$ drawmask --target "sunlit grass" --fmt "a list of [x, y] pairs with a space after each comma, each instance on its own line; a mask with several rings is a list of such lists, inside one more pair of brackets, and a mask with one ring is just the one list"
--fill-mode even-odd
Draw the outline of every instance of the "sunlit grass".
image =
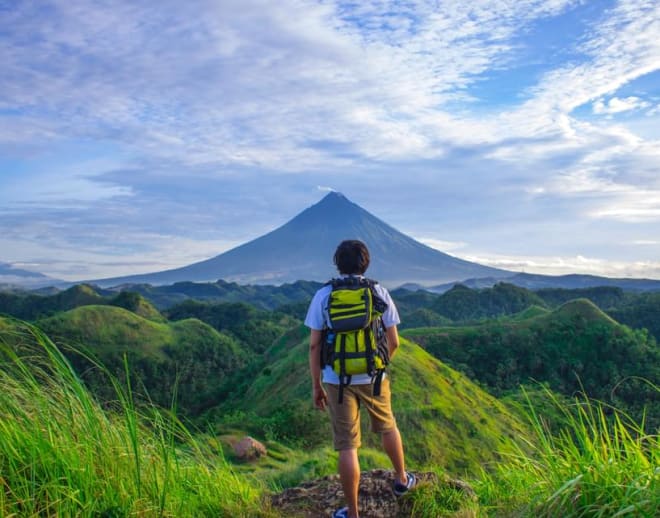
[[[326, 446], [308, 450], [269, 445], [269, 456], [257, 466], [232, 467], [214, 435], [193, 434], [177, 419], [174, 404], [170, 411], [134, 403], [131, 384], [123, 385], [97, 365], [98, 374], [114, 386], [116, 401], [102, 406], [88, 392], [59, 350], [37, 328], [17, 322], [12, 331], [1, 329], [4, 342], [0, 342], [0, 516], [170, 516], [257, 517], [278, 516], [263, 504], [269, 490], [276, 490], [336, 471], [336, 455]], [[527, 399], [532, 436], [511, 433], [519, 448], [508, 447], [471, 482], [479, 498], [475, 501], [459, 489], [438, 485], [424, 485], [410, 495], [413, 516], [466, 518], [470, 516], [545, 517], [654, 517], [660, 505], [660, 443], [657, 435], [644, 435], [645, 423], [635, 422], [624, 413], [588, 399], [560, 400], [547, 390], [546, 397], [554, 409], [552, 430], [543, 415], [545, 403], [535, 406]], [[363, 449], [363, 469], [388, 464], [381, 452]], [[447, 444], [446, 448], [458, 448], [458, 444]], [[423, 442], [427, 429], [417, 439]], [[399, 385], [406, 379], [399, 373]]]
[[557, 433], [551, 433], [542, 416], [530, 404], [529, 415], [537, 439], [528, 445], [528, 452], [510, 456], [483, 473], [477, 487], [483, 509], [491, 516], [586, 517], [616, 517], [620, 516], [655, 517], [660, 506], [660, 445], [658, 435], [644, 435], [644, 423], [636, 423], [624, 413], [584, 398], [575, 400], [573, 405], [568, 406], [559, 402], [548, 390], [547, 394], [563, 416], [564, 424]]
[[223, 457], [196, 440], [173, 414], [153, 407], [135, 407], [130, 387], [122, 387], [106, 372], [98, 371], [115, 386], [118, 401], [109, 408], [102, 408], [81, 383], [64, 357], [48, 338], [37, 329], [25, 324], [16, 324], [19, 330], [0, 343], [0, 516], [268, 516], [261, 500], [263, 489], [258, 482], [235, 472]]
[[447, 474], [436, 470], [435, 474], [440, 483], [420, 482], [414, 491], [405, 496], [406, 504], [410, 510], [410, 515], [416, 518], [473, 518], [478, 515], [480, 508], [476, 496], [469, 488], [461, 486], [447, 479]]

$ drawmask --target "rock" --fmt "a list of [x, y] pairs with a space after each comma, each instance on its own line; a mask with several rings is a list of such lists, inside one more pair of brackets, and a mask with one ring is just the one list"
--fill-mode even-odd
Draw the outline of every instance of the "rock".
[[250, 436], [246, 436], [233, 446], [233, 450], [237, 458], [244, 461], [253, 461], [267, 454], [266, 447], [260, 442]]
[[[297, 487], [287, 489], [271, 498], [271, 506], [282, 515], [303, 518], [329, 517], [337, 509], [345, 505], [343, 492], [338, 475], [331, 475], [320, 479], [304, 483]], [[397, 498], [392, 491], [394, 476], [392, 471], [380, 469], [361, 473], [359, 496], [360, 518], [406, 518], [412, 516], [412, 506], [411, 499], [405, 497]], [[440, 480], [436, 474], [431, 472], [420, 473], [414, 472], [418, 479], [418, 487], [441, 485], [463, 492], [468, 500], [476, 501], [476, 495], [471, 487], [464, 481], [448, 478]]]

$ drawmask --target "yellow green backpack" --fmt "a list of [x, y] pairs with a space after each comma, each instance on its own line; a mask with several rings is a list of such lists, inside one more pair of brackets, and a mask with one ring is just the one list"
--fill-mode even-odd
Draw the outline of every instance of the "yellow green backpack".
[[327, 312], [330, 326], [324, 331], [324, 345], [322, 349], [322, 366], [330, 365], [339, 377], [339, 403], [342, 403], [344, 387], [350, 384], [352, 375], [367, 374], [372, 377], [374, 397], [380, 395], [380, 388], [382, 377], [389, 360], [385, 329], [381, 317], [388, 305], [377, 294], [374, 288], [375, 281], [360, 277], [350, 276], [343, 278], [330, 280], [327, 284], [333, 287], [328, 299]]

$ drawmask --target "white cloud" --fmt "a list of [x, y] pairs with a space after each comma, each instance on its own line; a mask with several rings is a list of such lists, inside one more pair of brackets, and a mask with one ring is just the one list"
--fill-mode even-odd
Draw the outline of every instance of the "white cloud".
[[307, 149], [306, 140], [323, 138], [350, 143], [358, 153], [376, 158], [433, 155], [447, 135], [474, 135], [482, 131], [455, 131], [462, 123], [435, 111], [494, 63], [508, 58], [510, 36], [537, 18], [553, 15], [577, 2], [573, 0], [482, 1], [467, 5], [456, 1], [439, 10], [432, 1], [402, 5], [397, 2], [365, 2], [351, 6], [290, 0], [274, 3], [256, 1], [176, 3], [167, 1], [164, 6], [118, 1], [106, 7], [80, 0], [52, 1], [48, 19], [25, 4], [4, 14], [3, 27], [9, 27], [7, 44], [0, 53], [6, 72], [0, 80], [3, 105], [35, 112], [52, 127], [51, 138], [61, 135], [115, 137], [151, 156], [193, 164], [205, 163], [258, 165], [303, 171], [334, 158], [331, 153]]
[[[264, 175], [297, 190], [281, 176], [286, 172], [310, 190], [353, 187], [356, 177], [370, 174], [375, 198], [387, 200], [392, 217], [408, 218], [410, 230], [420, 222], [390, 201], [406, 194], [411, 200], [422, 193], [439, 218], [450, 218], [444, 207], [453, 203], [457, 215], [468, 206], [480, 211], [480, 220], [451, 221], [460, 227], [444, 241], [428, 237], [424, 241], [443, 250], [462, 249], [477, 227], [515, 211], [507, 226], [554, 219], [558, 204], [576, 217], [634, 224], [658, 219], [660, 143], [617, 124], [617, 115], [648, 108], [650, 127], [657, 115], [641, 96], [621, 94], [620, 87], [660, 67], [660, 4], [653, 1], [618, 1], [586, 22], [579, 48], [565, 49], [571, 60], [540, 71], [537, 84], [522, 91], [513, 83], [507, 86], [523, 100], [506, 108], [479, 108], [468, 88], [491, 73], [517, 69], [523, 37], [548, 18], [585, 4], [579, 0], [506, 0], [381, 2], [214, 0], [139, 2], [117, 0], [101, 4], [87, 0], [54, 0], [37, 3], [18, 3], [0, 11], [0, 63], [0, 150], [18, 161], [36, 155], [65, 139], [111, 142], [128, 154], [113, 167], [50, 167], [30, 178], [2, 182], [2, 202], [40, 201], [30, 207], [42, 222], [55, 205], [89, 207], [50, 233], [72, 247], [74, 228], [82, 236], [89, 228], [109, 241], [122, 239], [120, 228], [106, 234], [107, 226], [128, 210], [134, 219], [125, 218], [126, 243], [147, 230], [171, 235], [172, 214], [189, 225], [188, 234], [205, 225], [232, 234], [239, 218], [201, 218], [202, 213], [217, 215], [218, 202], [204, 190], [204, 200], [179, 202], [178, 194], [192, 191], [193, 179], [221, 178], [228, 186], [220, 216], [236, 212]], [[249, 202], [292, 215], [294, 194], [259, 201], [253, 195]], [[582, 120], [576, 108], [592, 105], [605, 116]], [[100, 202], [129, 194], [134, 198], [133, 206]], [[124, 168], [134, 175], [107, 175], [107, 171]], [[543, 209], [523, 205], [528, 200], [544, 202]], [[149, 216], [150, 228], [142, 227], [144, 216]], [[423, 165], [409, 170], [411, 160]]]
[[652, 105], [650, 103], [634, 96], [623, 98], [612, 97], [607, 102], [602, 99], [597, 100], [593, 105], [593, 112], [597, 114], [606, 114], [610, 115], [627, 111], [636, 110], [647, 108]]
[[660, 190], [656, 191], [638, 190], [630, 190], [629, 192], [625, 192], [611, 200], [610, 202], [590, 212], [589, 216], [596, 218], [610, 219], [633, 223], [652, 221], [660, 221]]
[[[580, 3], [575, 0], [519, 0], [446, 3], [440, 10], [434, 2], [363, 2], [352, 5], [285, 0], [275, 3], [252, 1], [218, 3], [202, 1], [192, 4], [165, 2], [164, 6], [117, 1], [107, 8], [81, 0], [54, 1], [48, 20], [27, 5], [6, 12], [3, 26], [11, 28], [1, 56], [7, 72], [0, 81], [3, 105], [31, 110], [48, 127], [51, 139], [63, 134], [105, 137], [110, 134], [149, 156], [188, 164], [253, 165], [301, 172], [335, 160], [338, 167], [348, 164], [329, 151], [308, 148], [307, 141], [323, 139], [349, 143], [356, 154], [377, 159], [442, 155], [447, 141], [460, 143], [495, 142], [503, 138], [572, 127], [554, 112], [567, 113], [584, 98], [608, 92], [651, 66], [655, 42], [647, 36], [655, 29], [652, 4], [638, 2], [634, 10], [622, 3], [583, 46], [595, 58], [585, 65], [572, 65], [549, 72], [534, 90], [534, 98], [522, 111], [495, 117], [471, 117], [443, 110], [445, 103], [465, 95], [462, 90], [486, 71], [506, 65], [516, 56], [510, 39], [541, 18], [556, 15]], [[608, 41], [614, 30], [618, 42], [614, 49]]]
[[461, 249], [466, 247], [467, 243], [460, 241], [451, 241], [441, 240], [430, 237], [414, 237], [419, 241], [424, 244], [430, 247], [443, 252], [448, 252]]
[[[582, 59], [567, 63], [545, 73], [537, 85], [529, 90], [530, 99], [513, 112], [504, 114], [500, 118], [501, 122], [508, 131], [514, 130], [519, 135], [554, 135], [558, 140], [562, 138], [573, 140], [580, 138], [580, 132], [576, 130], [573, 110], [585, 104], [616, 92], [620, 88], [635, 79], [660, 69], [660, 39], [656, 38], [660, 31], [660, 4], [652, 0], [621, 0], [611, 9], [607, 10], [585, 39], [581, 47], [575, 50], [582, 53]], [[614, 108], [620, 107], [622, 101], [614, 101]]]
[[610, 277], [651, 278], [660, 279], [660, 261], [615, 261], [608, 259], [580, 256], [512, 256], [492, 254], [480, 254], [478, 255], [462, 255], [461, 258], [499, 268], [515, 271], [548, 275], [562, 275], [575, 273]]

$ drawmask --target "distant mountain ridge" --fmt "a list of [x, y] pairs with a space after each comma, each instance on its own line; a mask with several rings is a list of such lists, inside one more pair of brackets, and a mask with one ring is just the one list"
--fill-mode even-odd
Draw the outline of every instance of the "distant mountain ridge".
[[210, 259], [179, 268], [154, 273], [89, 281], [102, 286], [113, 286], [129, 283], [169, 284], [183, 281], [206, 282], [222, 279], [241, 283], [264, 284], [277, 284], [299, 280], [324, 281], [337, 274], [331, 259], [336, 247], [343, 239], [361, 239], [370, 249], [372, 261], [367, 274], [390, 286], [411, 282], [429, 285], [478, 277], [508, 277], [511, 272], [481, 265], [454, 257], [427, 246], [398, 231], [337, 192], [331, 192], [320, 201], [273, 231]]
[[55, 285], [61, 285], [65, 282], [48, 276], [41, 273], [23, 269], [9, 263], [0, 262], [0, 287], [37, 288]]
[[[639, 292], [644, 291], [660, 291], [660, 280], [639, 278], [613, 278], [582, 274], [550, 275], [522, 273], [516, 273], [508, 277], [500, 278], [491, 277], [467, 279], [460, 283], [474, 289], [489, 288], [501, 282], [505, 282], [531, 290], [535, 290], [551, 288], [568, 289], [575, 289], [595, 287], [614, 287], [629, 291]], [[452, 282], [426, 288], [409, 283], [403, 287], [410, 290], [423, 289], [437, 293], [442, 293], [451, 289], [456, 284]]]

